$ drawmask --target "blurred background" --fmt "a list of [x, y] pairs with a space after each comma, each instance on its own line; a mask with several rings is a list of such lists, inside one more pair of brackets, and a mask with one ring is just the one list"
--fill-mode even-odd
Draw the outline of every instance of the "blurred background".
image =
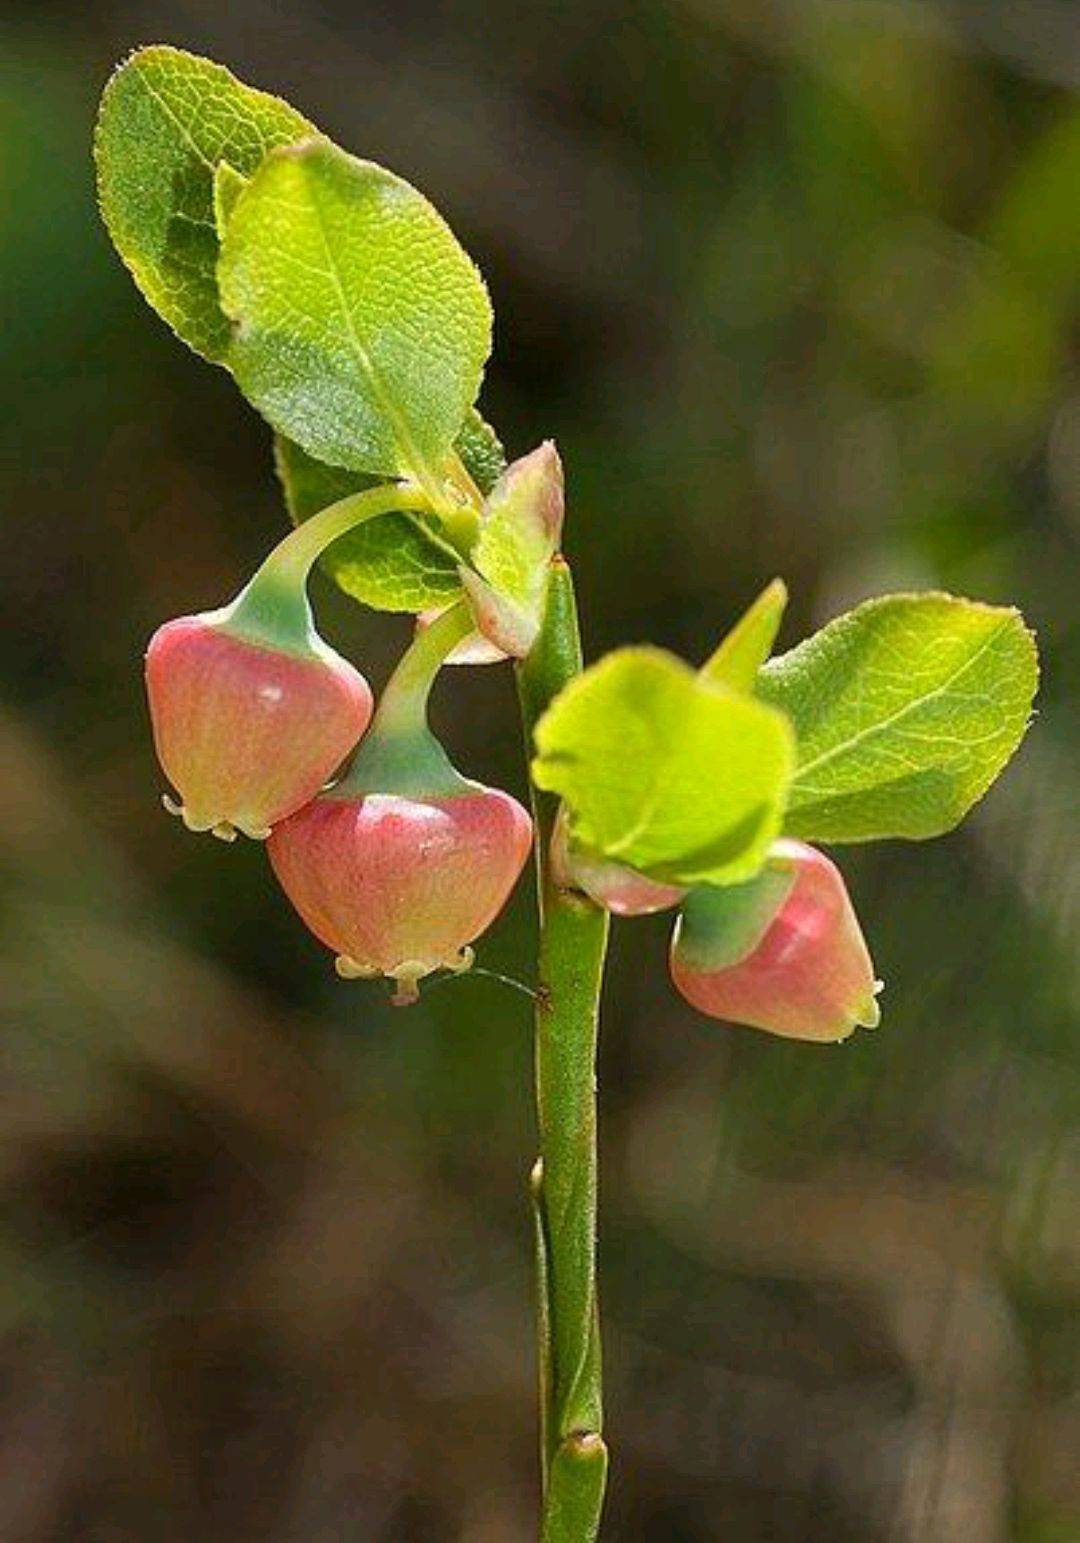
[[[531, 1537], [534, 1484], [530, 1237], [522, 1186], [533, 1154], [528, 1000], [484, 977], [437, 986], [413, 1012], [394, 1012], [377, 986], [342, 986], [274, 888], [258, 846], [191, 839], [161, 812], [141, 690], [140, 651], [160, 620], [228, 598], [284, 525], [265, 430], [222, 374], [187, 353], [140, 300], [97, 224], [88, 150], [95, 101], [113, 61], [138, 42], [169, 41], [222, 59], [248, 81], [283, 93], [345, 146], [390, 165], [430, 193], [490, 278], [498, 338], [482, 404], [514, 454], [553, 434], [568, 465], [569, 533], [591, 652], [647, 638], [699, 660], [762, 583], [781, 572], [794, 593], [784, 644], [875, 590], [928, 585], [1022, 605], [1045, 651], [1039, 724], [1015, 765], [962, 831], [938, 843], [840, 852], [886, 987], [883, 1027], [838, 1051], [786, 1044], [694, 1017], [666, 981], [664, 918], [621, 925], [615, 943], [602, 1056], [604, 1310], [614, 1468], [606, 1534], [610, 1540], [1051, 1543], [1080, 1539], [1080, 1105], [1076, 720], [1080, 498], [1080, 29], [1073, 0], [773, 0], [462, 1], [4, 0], [0, 7], [0, 589], [6, 614], [0, 729], [3, 1035], [0, 1039], [0, 1537], [7, 1543], [232, 1540], [518, 1543]], [[524, 792], [508, 672], [462, 671], [440, 689], [439, 727], [468, 773]], [[324, 629], [379, 682], [404, 641], [404, 623], [368, 615], [321, 587]], [[482, 948], [482, 964], [530, 978], [530, 897], [524, 892]]]

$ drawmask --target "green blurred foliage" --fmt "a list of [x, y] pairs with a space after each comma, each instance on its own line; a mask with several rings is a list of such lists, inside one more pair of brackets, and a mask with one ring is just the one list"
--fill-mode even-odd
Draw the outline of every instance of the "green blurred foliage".
[[[696, 660], [776, 571], [794, 594], [781, 644], [884, 587], [941, 586], [1023, 606], [1045, 652], [1040, 720], [1019, 761], [963, 831], [933, 846], [891, 844], [842, 857], [886, 988], [882, 1029], [825, 1052], [717, 1027], [685, 1010], [665, 980], [663, 917], [617, 929], [602, 1062], [605, 1303], [613, 1460], [611, 1540], [1061, 1540], [1080, 1536], [1077, 961], [1076, 718], [1080, 406], [1076, 352], [1080, 270], [1080, 46], [1068, 6], [809, 0], [768, 8], [737, 0], [375, 6], [263, 0], [30, 5], [9, 0], [0, 17], [0, 489], [7, 527], [0, 568], [7, 617], [2, 729], [3, 1228], [0, 1534], [5, 1540], [368, 1539], [506, 1543], [531, 1536], [533, 1383], [524, 1177], [532, 1154], [527, 999], [484, 977], [445, 984], [407, 1015], [389, 1010], [376, 988], [340, 986], [271, 885], [262, 852], [187, 839], [160, 811], [138, 677], [141, 647], [161, 618], [221, 602], [285, 525], [266, 435], [222, 374], [189, 357], [140, 302], [96, 222], [88, 147], [95, 98], [115, 57], [152, 36], [219, 57], [429, 192], [490, 277], [498, 329], [483, 405], [515, 454], [553, 434], [568, 466], [568, 549], [579, 575], [590, 651], [647, 639]], [[510, 680], [495, 670], [458, 672], [441, 688], [436, 715], [463, 768], [522, 791]], [[404, 639], [404, 623], [371, 618], [322, 585], [325, 629], [381, 680]], [[529, 977], [529, 897], [524, 893], [482, 951], [488, 968]]]

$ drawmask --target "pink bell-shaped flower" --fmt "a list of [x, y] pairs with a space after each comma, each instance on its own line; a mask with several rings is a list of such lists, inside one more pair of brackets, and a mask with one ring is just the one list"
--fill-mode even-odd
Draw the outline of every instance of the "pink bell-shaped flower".
[[372, 713], [372, 694], [364, 676], [322, 642], [313, 631], [278, 647], [270, 638], [248, 635], [232, 609], [180, 618], [161, 626], [150, 642], [146, 658], [146, 680], [155, 744], [161, 765], [180, 798], [165, 803], [192, 831], [210, 831], [228, 841], [238, 832], [265, 839], [273, 825], [304, 805], [319, 791], [364, 734]]
[[367, 518], [414, 505], [417, 490], [403, 484], [370, 488], [330, 504], [288, 534], [271, 552], [236, 599], [224, 609], [169, 621], [151, 639], [146, 658], [146, 678], [155, 742], [161, 764], [181, 799], [164, 802], [189, 828], [232, 840], [238, 831], [259, 839], [268, 836], [272, 826], [308, 802], [336, 771], [364, 734], [372, 714], [372, 694], [364, 677], [324, 642], [316, 630], [306, 590], [311, 568], [325, 548]]
[[626, 917], [651, 914], [677, 906], [687, 894], [685, 887], [660, 882], [624, 865], [607, 860], [573, 842], [569, 835], [567, 814], [564, 807], [557, 817], [551, 839], [551, 863], [553, 879], [561, 888], [580, 890], [597, 905], [614, 915]]
[[774, 845], [768, 865], [759, 878], [733, 889], [695, 890], [687, 901], [672, 938], [670, 961], [673, 982], [689, 1003], [708, 1016], [801, 1040], [835, 1042], [848, 1038], [857, 1026], [876, 1027], [881, 1017], [876, 997], [881, 988], [841, 873], [826, 855], [799, 841], [781, 840]]
[[504, 906], [528, 858], [532, 837], [531, 817], [512, 796], [460, 777], [426, 726], [426, 701], [433, 679], [446, 654], [472, 627], [464, 606], [459, 604], [418, 635], [386, 689], [373, 725], [344, 780], [273, 829], [267, 851], [280, 884], [311, 932], [337, 954], [336, 969], [344, 978], [385, 976], [396, 982], [395, 1003], [415, 1001], [418, 981], [436, 969], [466, 970], [473, 960], [470, 945], [487, 929]]
[[507, 793], [473, 784], [469, 790], [450, 796], [407, 797], [389, 793], [356, 794], [343, 787], [322, 795], [273, 830], [267, 848], [277, 878], [308, 928], [337, 954], [336, 969], [344, 978], [386, 976], [396, 982], [396, 1003], [414, 1001], [417, 981], [439, 968], [466, 969], [472, 961], [470, 946], [495, 920], [520, 876], [531, 846], [532, 821], [520, 804]]

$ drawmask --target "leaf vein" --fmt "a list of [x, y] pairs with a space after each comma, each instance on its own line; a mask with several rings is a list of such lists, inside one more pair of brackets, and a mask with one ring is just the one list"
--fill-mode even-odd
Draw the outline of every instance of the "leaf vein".
[[797, 783], [802, 783], [804, 775], [817, 769], [839, 756], [848, 753], [861, 743], [894, 727], [910, 714], [922, 710], [929, 703], [949, 691], [950, 687], [973, 667], [993, 645], [1010, 624], [1009, 618], [1004, 618], [994, 629], [975, 652], [935, 689], [909, 702], [889, 716], [873, 723], [801, 765], [797, 773]]

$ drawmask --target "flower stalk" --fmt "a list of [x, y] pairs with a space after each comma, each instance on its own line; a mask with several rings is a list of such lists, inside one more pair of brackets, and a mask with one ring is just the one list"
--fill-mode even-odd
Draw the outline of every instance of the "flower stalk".
[[313, 624], [306, 589], [312, 568], [325, 550], [334, 542], [368, 520], [393, 512], [419, 512], [430, 508], [426, 494], [413, 483], [385, 483], [348, 496], [324, 508], [289, 532], [271, 551], [227, 610], [231, 627], [255, 642], [270, 642], [277, 647], [291, 635], [299, 644], [306, 644]]

